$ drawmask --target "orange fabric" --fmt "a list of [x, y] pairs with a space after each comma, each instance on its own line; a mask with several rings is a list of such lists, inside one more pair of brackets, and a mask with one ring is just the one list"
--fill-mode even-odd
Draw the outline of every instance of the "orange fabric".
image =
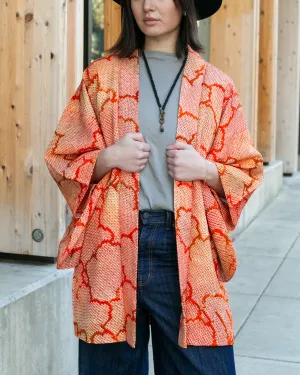
[[[84, 72], [80, 85], [64, 110], [45, 155], [46, 164], [72, 211], [73, 219], [59, 245], [57, 269], [74, 268], [72, 291], [75, 335], [89, 343], [104, 343], [125, 341], [135, 347], [137, 280], [139, 185], [139, 173], [131, 173], [115, 168], [110, 171], [96, 185], [90, 182], [97, 156], [104, 148], [113, 144], [126, 132], [139, 132], [138, 114], [139, 78], [138, 54], [137, 50], [130, 58], [122, 59], [112, 56], [94, 61]], [[215, 346], [234, 344], [234, 333], [232, 317], [225, 283], [231, 279], [236, 271], [237, 261], [230, 233], [235, 228], [243, 208], [263, 179], [263, 161], [261, 155], [254, 147], [233, 82], [227, 75], [208, 63], [189, 47], [189, 56], [183, 73], [176, 139], [192, 145], [204, 157], [216, 163], [225, 192], [228, 204], [221, 200], [213, 189], [200, 180], [188, 182], [174, 180], [174, 206], [180, 285], [182, 301], [182, 314], [178, 342], [180, 346], [194, 345]]]

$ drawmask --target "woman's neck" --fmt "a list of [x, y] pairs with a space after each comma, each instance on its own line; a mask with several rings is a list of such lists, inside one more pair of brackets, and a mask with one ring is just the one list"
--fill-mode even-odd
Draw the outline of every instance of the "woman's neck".
[[145, 42], [144, 49], [147, 50], [158, 51], [162, 52], [175, 53], [176, 51], [176, 44], [178, 36], [178, 30], [174, 30], [173, 32], [167, 35], [163, 35], [158, 37], [152, 37], [146, 36], [145, 38]]
[[166, 52], [171, 53], [175, 53], [176, 51], [176, 46], [172, 45], [173, 44], [168, 45], [164, 45], [159, 43], [147, 43], [145, 42], [144, 50], [153, 51]]

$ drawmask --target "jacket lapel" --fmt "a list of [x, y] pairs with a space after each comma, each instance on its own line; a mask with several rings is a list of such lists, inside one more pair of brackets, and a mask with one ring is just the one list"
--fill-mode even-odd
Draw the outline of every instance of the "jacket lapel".
[[176, 137], [178, 141], [184, 142], [195, 146], [197, 137], [201, 95], [203, 79], [205, 72], [205, 62], [201, 56], [190, 47], [187, 48], [189, 53], [186, 65], [183, 72], [183, 76], [180, 95], [177, 130]]
[[[183, 74], [179, 105], [177, 130], [176, 135], [176, 140], [192, 145], [199, 152], [199, 143], [198, 134], [201, 133], [199, 117], [203, 78], [205, 73], [206, 62], [199, 55], [189, 47], [189, 54]], [[198, 236], [196, 220], [193, 216], [193, 197], [195, 193], [193, 186], [193, 181], [189, 182], [174, 180], [174, 209], [175, 219], [176, 239], [179, 269], [179, 277], [182, 303], [182, 325], [181, 338], [186, 342], [186, 318], [185, 304], [188, 279], [188, 263], [190, 254], [189, 250], [195, 238]]]
[[139, 132], [139, 117], [138, 113], [139, 107], [139, 61], [138, 50], [135, 50], [132, 56], [120, 60], [119, 69], [119, 133], [120, 137], [129, 132]]

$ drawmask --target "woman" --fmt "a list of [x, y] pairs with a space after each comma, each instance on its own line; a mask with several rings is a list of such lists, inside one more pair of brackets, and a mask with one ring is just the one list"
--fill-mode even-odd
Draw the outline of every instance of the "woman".
[[237, 264], [235, 252], [230, 233], [236, 226], [243, 208], [263, 178], [263, 159], [253, 145], [235, 87], [231, 79], [200, 56], [201, 47], [197, 34], [197, 20], [213, 15], [221, 5], [222, 0], [123, 0], [122, 5], [122, 32], [119, 40], [106, 58], [96, 60], [84, 71], [81, 83], [65, 109], [45, 155], [45, 160], [50, 172], [68, 203], [74, 217], [59, 245], [57, 269], [74, 268], [72, 291], [75, 335], [79, 338], [79, 371], [81, 375], [103, 374], [108, 375], [148, 375], [148, 355], [149, 325], [151, 328], [155, 374], [235, 375], [233, 322], [225, 283], [233, 277]]

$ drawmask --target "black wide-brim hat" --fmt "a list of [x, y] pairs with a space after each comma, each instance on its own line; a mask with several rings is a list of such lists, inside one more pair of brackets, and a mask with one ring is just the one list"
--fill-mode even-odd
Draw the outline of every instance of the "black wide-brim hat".
[[[222, 4], [222, 0], [194, 0], [195, 6], [197, 13], [197, 19], [200, 20], [207, 18], [211, 16], [218, 11]], [[121, 0], [113, 0], [117, 3], [120, 4]]]

